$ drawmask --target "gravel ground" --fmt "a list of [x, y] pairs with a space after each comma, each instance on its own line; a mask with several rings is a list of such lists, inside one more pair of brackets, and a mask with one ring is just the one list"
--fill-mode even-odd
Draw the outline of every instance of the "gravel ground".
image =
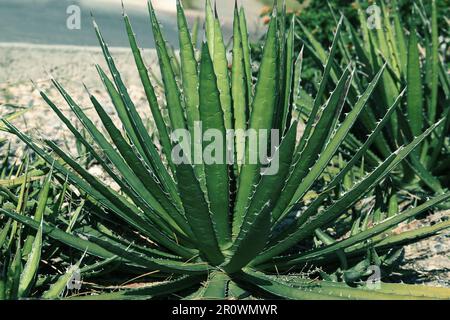
[[[38, 136], [49, 137], [56, 140], [61, 141], [68, 137], [68, 132], [50, 108], [44, 102], [35, 86], [46, 93], [56, 104], [65, 110], [69, 108], [52, 85], [50, 79], [52, 77], [59, 81], [94, 121], [98, 121], [92, 108], [87, 94], [83, 88], [83, 82], [105, 107], [107, 111], [112, 113], [113, 107], [96, 72], [95, 66], [96, 62], [106, 69], [102, 54], [97, 48], [62, 47], [31, 45], [0, 45], [0, 104], [7, 104], [31, 109], [22, 116], [12, 122], [21, 129]], [[148, 106], [134, 63], [133, 57], [129, 49], [113, 48], [111, 51], [116, 60], [117, 65], [128, 88], [130, 94], [138, 109], [145, 114], [148, 112]], [[144, 53], [146, 59], [150, 64], [157, 58], [153, 49], [146, 49]], [[11, 111], [10, 107], [3, 107], [0, 112], [2, 116]]]
[[[405, 281], [409, 282], [424, 283], [432, 285], [450, 287], [450, 230], [435, 236], [408, 246], [405, 249], [405, 259], [401, 269], [406, 274]], [[433, 214], [421, 220], [417, 220], [399, 227], [398, 230], [403, 231], [413, 230], [418, 228], [432, 225], [450, 217], [450, 210]]]
[[[68, 109], [50, 82], [50, 74], [64, 85], [67, 90], [95, 121], [98, 121], [90, 107], [88, 96], [82, 88], [84, 82], [104, 105], [108, 111], [112, 113], [113, 109], [109, 100], [95, 71], [94, 64], [98, 63], [105, 68], [100, 50], [92, 48], [16, 45], [0, 45], [0, 104], [10, 104], [31, 109], [18, 119], [13, 121], [19, 128], [33, 135], [49, 137], [61, 143], [70, 138], [67, 130], [40, 97], [38, 92], [33, 86], [30, 79], [53, 100], [60, 106], [64, 106], [64, 110]], [[446, 232], [405, 248], [405, 260], [402, 266], [403, 271], [408, 274], [404, 281], [444, 286], [450, 286], [450, 233]], [[140, 112], [148, 115], [148, 105], [136, 71], [131, 53], [128, 49], [115, 48], [111, 50], [123, 78], [129, 89], [130, 94]], [[426, 218], [422, 221], [398, 227], [405, 230], [431, 224], [450, 215], [450, 210]], [[154, 64], [155, 58], [155, 52], [149, 49], [144, 51], [147, 62], [153, 67], [158, 67]], [[0, 133], [1, 138], [7, 137], [13, 141], [13, 146], [21, 146], [20, 142], [13, 137]], [[3, 106], [0, 110], [0, 115], [5, 115], [10, 108]]]

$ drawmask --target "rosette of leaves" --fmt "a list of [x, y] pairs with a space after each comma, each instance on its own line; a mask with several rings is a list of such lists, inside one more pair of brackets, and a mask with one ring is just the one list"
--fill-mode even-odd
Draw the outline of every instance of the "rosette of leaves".
[[[354, 223], [350, 209], [376, 186], [442, 123], [433, 124], [423, 133], [388, 156], [371, 172], [362, 176], [346, 192], [335, 198], [334, 191], [367, 151], [399, 105], [403, 94], [390, 106], [378, 125], [351, 160], [329, 181], [323, 182], [322, 174], [342, 146], [385, 72], [385, 67], [380, 68], [349, 113], [339, 120], [354, 74], [350, 68], [344, 69], [333, 91], [324, 99], [325, 90], [332, 81], [332, 68], [340, 37], [342, 22], [339, 26], [325, 65], [318, 95], [314, 102], [315, 114], [307, 121], [302, 138], [297, 139], [298, 122], [292, 111], [297, 92], [302, 59], [294, 57], [294, 26], [285, 31], [285, 16], [273, 13], [267, 31], [263, 55], [257, 79], [252, 78], [245, 13], [235, 8], [232, 59], [230, 69], [219, 20], [207, 0], [204, 39], [198, 61], [181, 3], [177, 3], [180, 47], [179, 70], [165, 41], [153, 7], [149, 2], [149, 13], [159, 61], [168, 120], [162, 114], [163, 107], [157, 96], [127, 15], [124, 20], [131, 47], [157, 130], [157, 143], [153, 140], [130, 96], [98, 27], [93, 23], [111, 75], [98, 66], [96, 67], [120, 119], [121, 131], [93, 94], [88, 94], [106, 132], [97, 127], [57, 80], [52, 81], [92, 138], [93, 144], [84, 139], [58, 106], [41, 91], [43, 98], [118, 186], [119, 191], [95, 177], [51, 140], [35, 141], [7, 121], [8, 130], [15, 134], [47, 162], [53, 164], [55, 173], [83, 192], [88, 200], [102, 208], [91, 215], [88, 226], [69, 233], [46, 221], [42, 223], [42, 233], [101, 261], [118, 258], [120, 272], [143, 276], [151, 274], [161, 281], [138, 288], [90, 296], [95, 299], [147, 299], [157, 297], [200, 299], [241, 299], [255, 297], [276, 297], [290, 299], [375, 299], [448, 298], [450, 290], [398, 284], [383, 284], [376, 292], [362, 285], [351, 286], [326, 275], [326, 268], [336, 263], [344, 272], [368, 257], [383, 264], [390, 249], [436, 233], [448, 227], [448, 221], [409, 233], [395, 234], [391, 232], [395, 226], [450, 198], [450, 193], [442, 194], [417, 207], [407, 209], [376, 224], [362, 223], [351, 232]], [[203, 131], [213, 128], [223, 133], [223, 140], [228, 129], [280, 130], [283, 139], [276, 151], [279, 156], [279, 171], [274, 175], [261, 174], [262, 165], [249, 163], [249, 139], [234, 139], [236, 158], [242, 157], [246, 160], [242, 165], [174, 163], [170, 154], [177, 141], [170, 139], [172, 131], [179, 129], [194, 130], [195, 121], [202, 121]], [[25, 215], [3, 210], [5, 215], [36, 230], [40, 224]], [[314, 265], [324, 270], [320, 279], [301, 272], [305, 265]], [[320, 189], [308, 200], [318, 184]]]

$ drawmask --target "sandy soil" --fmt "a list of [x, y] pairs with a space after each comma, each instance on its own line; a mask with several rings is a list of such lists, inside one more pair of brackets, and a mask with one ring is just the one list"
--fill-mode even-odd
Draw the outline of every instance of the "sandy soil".
[[[83, 108], [87, 108], [86, 112], [97, 122], [95, 114], [91, 108], [91, 104], [83, 87], [83, 83], [89, 88], [104, 105], [108, 112], [112, 112], [113, 108], [95, 69], [95, 64], [100, 64], [105, 70], [106, 68], [101, 51], [96, 48], [63, 47], [28, 45], [0, 45], [0, 104], [7, 104], [31, 109], [13, 123], [21, 129], [38, 136], [49, 137], [61, 141], [69, 137], [68, 132], [52, 111], [45, 103], [34, 86], [32, 82], [36, 83], [36, 87], [43, 91], [59, 106], [66, 110], [67, 106], [56, 90], [51, 84], [50, 79], [52, 77], [59, 81], [73, 97]], [[118, 67], [133, 99], [138, 109], [145, 113], [149, 110], [145, 97], [136, 69], [128, 66], [134, 66], [134, 61], [130, 49], [113, 48], [111, 51], [115, 58]], [[145, 58], [149, 64], [156, 60], [156, 55], [152, 48], [144, 51]], [[3, 116], [12, 109], [4, 106], [0, 112]]]

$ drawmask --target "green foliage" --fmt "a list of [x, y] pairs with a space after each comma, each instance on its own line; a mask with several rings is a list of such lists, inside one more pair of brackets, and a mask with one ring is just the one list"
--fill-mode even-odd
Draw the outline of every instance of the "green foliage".
[[[58, 205], [64, 189], [60, 191], [55, 190], [56, 185], [52, 187], [52, 172], [43, 177], [48, 170], [39, 171], [32, 167], [43, 165], [39, 161], [29, 164], [29, 159], [23, 159], [24, 167], [12, 168], [12, 176], [17, 174], [18, 178], [11, 180], [9, 184], [2, 184], [1, 204], [2, 210], [0, 217], [1, 226], [0, 231], [0, 300], [12, 300], [28, 298], [40, 298], [48, 283], [59, 277], [55, 270], [68, 265], [67, 260], [57, 261], [62, 258], [55, 255], [58, 250], [49, 243], [44, 241], [43, 235], [44, 231], [43, 220], [54, 221], [56, 216], [61, 215], [60, 219], [64, 221], [62, 208]], [[12, 214], [21, 216], [30, 215], [29, 221], [34, 223], [35, 229], [24, 228], [20, 222], [9, 218], [2, 213], [6, 210]], [[63, 277], [68, 277], [58, 290], [54, 289], [54, 298], [61, 297], [71, 276], [66, 273]], [[54, 262], [53, 269], [44, 267], [43, 260]], [[78, 219], [81, 207], [75, 211]], [[73, 218], [70, 222], [71, 229], [74, 225]], [[71, 232], [69, 227], [66, 232]], [[61, 226], [60, 222], [54, 222]]]
[[[353, 26], [357, 26], [359, 19], [359, 10], [365, 11], [369, 6], [373, 5], [377, 1], [365, 0], [357, 0], [353, 1], [343, 0], [329, 0], [325, 3], [320, 0], [297, 0], [301, 8], [293, 8], [296, 12], [299, 18], [306, 28], [312, 32], [317, 40], [326, 47], [330, 45], [333, 38], [333, 33], [336, 26], [336, 15], [343, 14]], [[446, 30], [448, 27], [448, 23], [445, 18], [449, 15], [448, 1], [444, 0], [436, 0], [436, 4], [439, 12], [438, 21], [439, 30]], [[409, 17], [414, 6], [414, 2], [407, 0], [397, 0], [399, 15], [402, 17]], [[425, 6], [425, 11], [428, 16], [431, 16], [431, 11], [429, 7]], [[428, 1], [418, 1], [426, 4]]]
[[[448, 171], [449, 155], [449, 114], [450, 110], [448, 102], [449, 82], [442, 55], [446, 53], [440, 50], [442, 38], [439, 38], [438, 17], [439, 15], [437, 1], [432, 1], [425, 7], [420, 2], [412, 6], [413, 12], [408, 20], [402, 15], [396, 1], [389, 5], [383, 1], [377, 1], [380, 11], [380, 28], [370, 29], [363, 11], [360, 16], [360, 22], [356, 28], [346, 19], [346, 30], [342, 33], [340, 41], [340, 61], [334, 65], [333, 72], [338, 75], [349, 62], [357, 60], [357, 72], [349, 93], [350, 110], [362, 91], [382, 64], [386, 64], [388, 71], [384, 75], [369, 103], [369, 107], [365, 111], [352, 132], [352, 136], [346, 140], [346, 148], [349, 156], [361, 145], [367, 134], [372, 132], [385, 111], [384, 106], [392, 105], [397, 96], [406, 88], [406, 97], [381, 135], [374, 142], [366, 159], [366, 167], [370, 168], [378, 165], [380, 157], [385, 157], [392, 153], [399, 145], [406, 143], [422, 133], [428, 125], [442, 119], [441, 123], [433, 134], [429, 136], [419, 148], [408, 157], [401, 170], [395, 172], [392, 179], [396, 188], [420, 191], [425, 190], [440, 194], [449, 187]], [[320, 53], [325, 50], [306, 28], [301, 36], [307, 49], [311, 52], [316, 52], [316, 62], [320, 65], [326, 61]], [[337, 77], [333, 75], [333, 82], [337, 83]], [[305, 110], [313, 108], [307, 106]]]
[[[124, 12], [125, 24], [136, 63], [158, 131], [159, 143], [154, 142], [130, 96], [98, 27], [94, 26], [111, 75], [96, 66], [121, 123], [121, 130], [93, 94], [88, 94], [104, 128], [98, 128], [57, 80], [51, 80], [91, 138], [81, 134], [43, 91], [42, 96], [118, 188], [112, 189], [107, 182], [96, 177], [52, 140], [36, 141], [5, 120], [6, 127], [52, 167], [55, 178], [66, 182], [83, 196], [81, 205], [88, 207], [83, 217], [77, 210], [68, 222], [63, 214], [47, 216], [3, 208], [0, 212], [20, 230], [36, 230], [29, 257], [30, 264], [39, 261], [36, 247], [42, 247], [42, 236], [74, 249], [75, 262], [85, 258], [87, 266], [81, 269], [83, 274], [98, 276], [97, 280], [109, 285], [124, 275], [163, 281], [157, 284], [131, 289], [122, 286], [120, 291], [95, 295], [86, 288], [84, 294], [87, 299], [147, 299], [155, 297], [184, 297], [194, 299], [265, 297], [293, 299], [360, 299], [449, 298], [450, 290], [385, 284], [375, 292], [358, 283], [370, 275], [370, 266], [390, 267], [397, 261], [391, 250], [449, 228], [448, 221], [409, 233], [396, 234], [392, 231], [398, 224], [413, 218], [450, 198], [450, 193], [443, 193], [416, 207], [396, 211], [394, 200], [389, 212], [362, 210], [353, 215], [355, 205], [385, 180], [416, 148], [441, 127], [443, 122], [431, 123], [420, 135], [401, 145], [386, 156], [366, 175], [357, 165], [393, 118], [403, 94], [399, 93], [391, 104], [383, 105], [382, 119], [357, 153], [336, 172], [331, 170], [354, 125], [368, 110], [367, 105], [390, 70], [385, 66], [375, 70], [368, 84], [364, 86], [348, 114], [344, 113], [355, 76], [350, 65], [339, 73], [334, 68], [344, 22], [341, 18], [329, 53], [325, 51], [324, 71], [301, 138], [297, 141], [299, 119], [295, 110], [302, 59], [294, 56], [294, 22], [286, 28], [285, 13], [272, 12], [256, 82], [249, 76], [250, 60], [244, 10], [235, 13], [232, 67], [230, 71], [220, 24], [207, 0], [206, 13], [206, 39], [199, 51], [191, 41], [182, 6], [177, 4], [180, 36], [180, 64], [165, 42], [155, 11], [149, 2], [150, 22], [155, 39], [169, 119], [164, 119], [160, 113], [162, 106], [155, 98], [155, 90], [142, 59], [130, 22]], [[175, 129], [192, 130], [192, 119], [202, 120], [203, 130], [216, 129], [225, 137], [226, 128], [241, 127], [267, 132], [279, 128], [282, 137], [280, 146], [275, 151], [279, 156], [279, 170], [273, 175], [266, 174], [264, 166], [250, 162], [250, 139], [232, 140], [245, 161], [239, 166], [217, 163], [175, 164], [169, 152], [180, 141], [167, 139]], [[21, 263], [17, 253], [11, 263], [8, 283], [17, 283]], [[56, 298], [60, 293], [66, 278], [61, 278], [44, 293], [43, 298]], [[36, 267], [25, 266], [30, 273], [21, 287], [27, 290]], [[99, 270], [118, 271], [109, 281], [101, 277]], [[346, 181], [345, 177], [356, 172], [361, 173], [357, 181]], [[302, 275], [304, 267], [313, 264], [319, 269]], [[258, 139], [259, 148], [269, 149], [269, 145]], [[327, 89], [330, 85], [335, 88], [328, 96]], [[40, 195], [46, 195], [47, 183]], [[184, 156], [192, 150], [184, 148]]]

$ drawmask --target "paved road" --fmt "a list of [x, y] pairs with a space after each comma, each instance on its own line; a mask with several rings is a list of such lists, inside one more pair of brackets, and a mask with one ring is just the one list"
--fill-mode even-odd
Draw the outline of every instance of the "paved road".
[[[97, 41], [92, 26], [90, 15], [90, 10], [94, 12], [95, 18], [110, 46], [128, 46], [128, 44], [121, 17], [121, 11], [120, 0], [0, 0], [0, 42], [14, 42], [53, 45], [97, 46]], [[129, 7], [128, 13], [132, 21], [134, 29], [141, 46], [150, 48], [154, 46], [149, 25], [148, 13], [145, 8], [146, 0], [124, 0], [125, 4]], [[159, 9], [158, 16], [163, 26], [167, 40], [175, 46], [178, 41], [174, 11], [170, 9], [170, 4], [175, 0], [152, 0]], [[224, 18], [224, 26], [226, 35], [230, 37], [232, 10], [235, 2], [231, 0], [219, 0], [218, 8], [220, 16]], [[66, 12], [67, 7], [72, 4], [80, 5], [81, 11], [81, 30], [69, 30], [66, 25], [68, 16]], [[254, 30], [257, 13], [261, 6], [256, 0], [242, 0], [247, 9], [251, 28]], [[191, 22], [198, 12], [189, 12]]]

